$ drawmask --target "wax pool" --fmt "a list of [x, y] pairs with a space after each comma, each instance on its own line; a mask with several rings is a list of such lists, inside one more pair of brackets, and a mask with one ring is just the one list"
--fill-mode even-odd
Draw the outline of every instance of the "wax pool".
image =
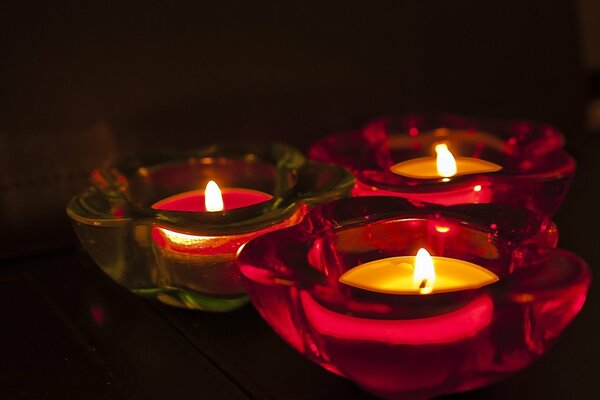
[[340, 277], [340, 282], [358, 288], [375, 292], [401, 295], [406, 294], [418, 294], [441, 293], [480, 288], [497, 281], [498, 277], [493, 272], [472, 263], [456, 259], [444, 257], [433, 257], [429, 259], [433, 262], [434, 270], [430, 276], [422, 274], [420, 278], [414, 279], [418, 269], [418, 260], [415, 264], [415, 257], [410, 256], [388, 257], [363, 264], [348, 271]]
[[433, 179], [472, 174], [493, 172], [501, 170], [501, 166], [485, 160], [469, 157], [454, 157], [446, 143], [441, 143], [434, 146], [437, 157], [426, 157], [416, 158], [400, 162], [390, 167], [391, 171], [396, 174], [411, 178], [422, 179]]
[[[153, 205], [153, 209], [164, 210], [195, 212], [206, 212], [205, 199], [205, 190], [195, 190], [171, 196], [158, 202]], [[272, 196], [266, 193], [249, 189], [237, 188], [225, 188], [221, 190], [223, 201], [224, 210], [228, 210], [246, 207], [266, 201], [270, 200]]]
[[[96, 169], [91, 176], [91, 185], [68, 202], [67, 213], [84, 248], [103, 271], [116, 282], [136, 294], [184, 308], [224, 312], [245, 304], [248, 296], [241, 285], [235, 258], [240, 247], [258, 234], [296, 224], [313, 205], [349, 195], [354, 181], [350, 172], [334, 165], [310, 161], [298, 150], [283, 143], [271, 142], [229, 141], [181, 151], [168, 151], [125, 158]], [[200, 190], [211, 177], [224, 187], [221, 200], [206, 205], [204, 201], [211, 191]]]

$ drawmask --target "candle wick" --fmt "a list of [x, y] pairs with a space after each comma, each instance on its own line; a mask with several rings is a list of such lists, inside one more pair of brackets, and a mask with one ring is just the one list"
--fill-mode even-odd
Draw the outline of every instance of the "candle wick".
[[423, 289], [426, 288], [427, 284], [427, 279], [423, 279], [420, 285], [419, 284], [419, 289]]

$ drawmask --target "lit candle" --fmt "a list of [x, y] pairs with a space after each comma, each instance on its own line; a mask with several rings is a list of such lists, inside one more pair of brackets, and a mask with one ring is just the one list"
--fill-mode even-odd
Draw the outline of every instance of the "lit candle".
[[498, 281], [498, 276], [492, 272], [475, 264], [466, 261], [445, 257], [431, 257], [426, 249], [421, 248], [417, 253], [416, 257], [408, 256], [392, 257], [373, 261], [363, 264], [344, 273], [339, 280], [347, 285], [374, 292], [403, 295], [417, 294], [444, 293], [479, 288]]
[[[255, 307], [275, 331], [298, 351], [328, 370], [350, 379], [363, 388], [383, 398], [425, 399], [448, 393], [471, 390], [493, 382], [525, 367], [546, 351], [580, 309], [585, 297], [590, 275], [566, 260], [564, 250], [555, 249], [556, 231], [543, 216], [506, 207], [466, 205], [450, 210], [425, 208], [394, 198], [361, 197], [342, 200], [313, 209], [300, 225], [254, 239], [239, 254], [238, 265]], [[431, 257], [424, 248], [417, 252], [416, 243], [446, 257]], [[519, 250], [524, 248], [529, 251], [524, 258]], [[376, 253], [381, 260], [369, 262]], [[382, 254], [403, 256], [386, 258]]]
[[[431, 308], [430, 313], [416, 318], [369, 318], [335, 311], [322, 305], [306, 292], [301, 292], [301, 301], [307, 321], [327, 347], [327, 355], [334, 365], [339, 366], [345, 375], [385, 397], [384, 393], [422, 391], [443, 383], [454, 371], [455, 366], [467, 361], [462, 360], [470, 354], [479, 353], [485, 345], [485, 340], [478, 335], [492, 322], [494, 314], [494, 303], [487, 293], [478, 294], [457, 308], [444, 312]], [[422, 299], [432, 294], [474, 289], [490, 284], [499, 279], [495, 274], [477, 265], [460, 260], [444, 257], [432, 257], [421, 247], [416, 256], [391, 257], [363, 264], [348, 271], [340, 277], [339, 281], [345, 284], [374, 292], [399, 295], [415, 295]], [[421, 362], [435, 356], [435, 363]], [[387, 357], [391, 353], [400, 357]]]
[[230, 142], [212, 144], [202, 148], [146, 154], [122, 160], [94, 170], [91, 176], [91, 186], [70, 200], [67, 212], [84, 247], [98, 265], [115, 281], [136, 294], [180, 307], [220, 312], [232, 310], [246, 303], [248, 298], [236, 264], [236, 253], [245, 243], [269, 231], [285, 228], [300, 222], [308, 210], [315, 205], [349, 195], [354, 181], [351, 173], [338, 166], [310, 161], [299, 151], [281, 142]]
[[[418, 202], [446, 205], [477, 203], [503, 204], [531, 210], [549, 216], [556, 212], [564, 197], [575, 170], [575, 160], [562, 149], [564, 138], [558, 130], [546, 124], [527, 121], [501, 121], [479, 120], [445, 114], [441, 115], [412, 115], [390, 116], [370, 122], [363, 129], [326, 136], [314, 143], [308, 151], [312, 159], [344, 166], [354, 174], [356, 181], [352, 196], [395, 196]], [[438, 171], [437, 159], [451, 155], [455, 156], [456, 172]]]
[[266, 201], [273, 197], [269, 194], [259, 191], [241, 188], [226, 188], [221, 190], [215, 181], [210, 180], [206, 186], [205, 190], [197, 190], [181, 193], [164, 199], [154, 204], [152, 207], [159, 210], [165, 210], [195, 212], [215, 212], [246, 207]]
[[427, 157], [417, 158], [400, 162], [390, 167], [391, 171], [396, 174], [410, 178], [423, 179], [437, 179], [442, 178], [447, 179], [454, 176], [466, 175], [480, 173], [486, 173], [498, 171], [503, 168], [495, 163], [480, 159], [471, 157], [454, 157], [449, 148], [447, 143], [438, 143], [433, 146], [436, 153], [436, 157]]
[[[164, 280], [174, 287], [183, 287], [193, 290], [196, 295], [203, 296], [203, 309], [218, 311], [234, 308], [244, 303], [246, 298], [234, 261], [239, 248], [248, 241], [265, 232], [287, 226], [293, 219], [261, 229], [226, 235], [203, 235], [177, 230], [157, 224], [153, 225], [151, 237], [161, 255], [159, 269]], [[246, 207], [270, 200], [272, 196], [263, 192], [241, 188], [225, 188], [221, 190], [215, 181], [210, 180], [204, 189], [185, 192], [166, 198], [156, 203], [151, 207], [160, 210], [191, 212], [214, 213]], [[157, 299], [172, 305], [183, 306], [178, 301], [165, 294], [160, 294]], [[228, 299], [214, 300], [215, 296], [228, 296]], [[196, 309], [198, 305], [185, 304]]]

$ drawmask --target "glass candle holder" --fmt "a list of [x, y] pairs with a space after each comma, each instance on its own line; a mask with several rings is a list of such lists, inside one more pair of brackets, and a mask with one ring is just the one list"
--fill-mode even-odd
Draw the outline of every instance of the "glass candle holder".
[[[452, 115], [431, 116], [409, 115], [400, 117], [388, 117], [369, 123], [364, 129], [354, 132], [331, 135], [315, 143], [310, 149], [309, 154], [312, 159], [342, 165], [350, 169], [356, 177], [354, 196], [398, 196], [417, 201], [446, 205], [473, 203], [498, 203], [529, 209], [544, 215], [553, 215], [562, 201], [570, 185], [576, 166], [574, 159], [562, 149], [564, 138], [558, 130], [546, 124], [523, 121], [510, 122], [468, 119]], [[437, 152], [439, 143], [455, 156], [458, 169], [447, 173], [436, 169], [436, 151], [438, 158], [448, 152]]]
[[[298, 150], [283, 144], [218, 144], [197, 151], [164, 153], [126, 160], [97, 169], [91, 175], [91, 187], [71, 200], [66, 211], [84, 248], [101, 268], [113, 279], [133, 292], [174, 306], [211, 311], [230, 311], [248, 302], [234, 259], [240, 246], [260, 234], [292, 225], [300, 221], [307, 208], [316, 204], [348, 195], [353, 185], [353, 177], [342, 168], [307, 160]], [[209, 195], [202, 190], [211, 179], [222, 187], [223, 204], [220, 211], [206, 211], [204, 201]]]
[[[362, 197], [338, 200], [315, 208], [296, 226], [266, 234], [247, 243], [239, 254], [238, 263], [251, 300], [264, 319], [296, 350], [328, 370], [350, 379], [369, 392], [385, 398], [417, 399], [470, 390], [492, 383], [527, 366], [547, 350], [582, 308], [590, 281], [590, 272], [585, 262], [576, 255], [557, 248], [558, 230], [551, 221], [527, 210], [492, 204], [419, 207], [404, 199], [389, 197]], [[437, 280], [428, 293], [420, 287], [407, 293], [400, 276], [407, 264], [394, 262], [416, 254], [419, 248], [426, 248], [433, 256], [434, 264], [443, 260], [455, 263], [452, 268], [435, 272], [445, 274], [446, 283], [455, 286], [438, 291]], [[459, 269], [465, 265], [494, 279], [479, 281], [472, 275], [459, 275]], [[379, 265], [370, 277], [363, 274], [367, 267]]]

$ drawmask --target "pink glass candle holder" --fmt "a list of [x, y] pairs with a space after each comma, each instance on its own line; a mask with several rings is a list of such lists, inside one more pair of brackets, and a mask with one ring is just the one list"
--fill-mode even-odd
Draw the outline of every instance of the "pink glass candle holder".
[[[397, 196], [419, 201], [445, 205], [476, 203], [499, 203], [532, 210], [545, 215], [553, 215], [567, 192], [575, 170], [575, 161], [562, 148], [564, 141], [562, 134], [550, 125], [525, 121], [504, 122], [467, 119], [452, 115], [444, 115], [436, 117], [410, 116], [384, 118], [368, 124], [364, 129], [354, 132], [331, 135], [315, 143], [308, 152], [311, 158], [318, 161], [335, 163], [349, 168], [356, 177], [354, 196]], [[430, 159], [435, 164], [435, 147], [440, 143], [448, 146], [458, 163], [458, 173], [452, 176], [434, 173], [422, 175], [414, 174], [412, 163]], [[403, 173], [403, 165], [409, 168]]]
[[[71, 200], [67, 210], [82, 245], [99, 266], [114, 280], [137, 294], [156, 299], [174, 306], [211, 311], [229, 311], [244, 304], [248, 301], [235, 262], [235, 256], [240, 246], [258, 235], [298, 223], [309, 206], [348, 195], [354, 182], [352, 176], [342, 168], [307, 160], [300, 152], [287, 145], [272, 143], [268, 144], [220, 144], [196, 151], [170, 153], [127, 160], [97, 169], [91, 175], [91, 187]], [[220, 204], [215, 210], [207, 201], [211, 185], [221, 186]]]
[[[495, 382], [529, 365], [549, 348], [581, 309], [590, 283], [590, 272], [585, 262], [574, 254], [556, 248], [558, 234], [556, 226], [549, 220], [529, 211], [496, 204], [419, 207], [404, 199], [389, 197], [359, 197], [340, 200], [314, 208], [301, 224], [256, 238], [245, 245], [238, 258], [238, 263], [253, 304], [275, 331], [300, 353], [329, 370], [350, 379], [367, 391], [386, 398], [427, 398], [447, 393], [467, 391]], [[458, 273], [458, 266], [446, 271], [450, 280], [457, 272], [454, 290], [438, 290], [434, 283], [432, 292], [394, 293], [394, 285], [402, 285], [392, 275], [401, 272], [404, 264], [390, 264], [398, 270], [376, 269], [375, 279], [387, 274], [384, 290], [372, 289], [368, 280], [346, 284], [343, 278], [370, 265], [415, 255], [419, 248], [426, 248], [435, 258], [469, 265], [497, 279], [473, 285]]]

